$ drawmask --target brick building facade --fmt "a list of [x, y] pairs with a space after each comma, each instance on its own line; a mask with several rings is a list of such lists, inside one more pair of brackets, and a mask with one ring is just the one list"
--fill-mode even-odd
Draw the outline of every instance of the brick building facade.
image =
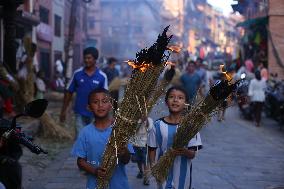
[[269, 71], [271, 73], [277, 73], [279, 79], [284, 79], [284, 40], [283, 42], [284, 36], [284, 5], [283, 0], [270, 0], [269, 3], [269, 32], [271, 35], [271, 37], [269, 37], [268, 51]]
[[[277, 74], [279, 79], [284, 79], [284, 40], [283, 42], [284, 34], [283, 32], [284, 28], [284, 5], [283, 0], [249, 0], [251, 1], [245, 0], [238, 0], [238, 5], [232, 5], [234, 10], [239, 12], [245, 17], [246, 21], [241, 25], [245, 27], [246, 31], [249, 32], [253, 31], [257, 27], [263, 31], [266, 30], [266, 36], [260, 36], [266, 39], [267, 53], [267, 66], [270, 74]], [[246, 28], [246, 26], [251, 26], [249, 27]]]

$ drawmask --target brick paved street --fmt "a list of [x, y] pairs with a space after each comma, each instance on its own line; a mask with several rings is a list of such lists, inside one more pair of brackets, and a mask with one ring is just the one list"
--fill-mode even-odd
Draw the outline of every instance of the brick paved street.
[[[264, 119], [261, 127], [257, 128], [250, 122], [239, 119], [238, 110], [233, 107], [228, 110], [225, 121], [220, 123], [214, 120], [203, 129], [201, 133], [204, 147], [198, 154], [196, 158], [193, 162], [193, 181], [195, 189], [265, 189], [269, 187], [284, 186], [284, 132], [279, 130], [279, 126], [271, 120]], [[38, 176], [38, 178], [29, 179], [29, 184], [24, 186], [27, 189], [64, 189], [62, 188], [75, 189], [84, 188], [85, 184], [85, 176], [79, 172], [76, 166], [76, 160], [69, 156], [70, 147], [63, 150]], [[146, 188], [151, 189], [156, 187], [152, 177], [150, 186], [144, 186], [141, 180], [136, 179], [137, 169], [136, 164], [130, 163], [127, 167], [127, 171], [131, 188], [140, 189]], [[152, 114], [155, 119], [160, 115], [165, 113], [155, 109], [156, 113]], [[162, 109], [163, 105], [157, 108]], [[25, 164], [23, 166], [25, 172]]]

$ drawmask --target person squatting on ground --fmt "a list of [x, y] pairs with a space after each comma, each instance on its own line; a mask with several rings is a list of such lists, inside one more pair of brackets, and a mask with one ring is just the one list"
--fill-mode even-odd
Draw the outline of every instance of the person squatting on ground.
[[[71, 153], [77, 158], [77, 164], [80, 169], [86, 171], [87, 175], [87, 182], [86, 189], [92, 189], [96, 188], [97, 184], [97, 177], [106, 178], [106, 171], [104, 168], [100, 167], [104, 150], [112, 131], [113, 120], [110, 115], [112, 108], [110, 93], [105, 89], [102, 88], [93, 90], [89, 95], [88, 100], [88, 107], [93, 114], [95, 119], [94, 122], [89, 124], [82, 129], [74, 145]], [[129, 162], [131, 155], [129, 154], [134, 152], [131, 146], [127, 147], [118, 152], [118, 156], [119, 162], [115, 169], [110, 181], [109, 186], [110, 189], [128, 189], [129, 187], [128, 180], [125, 169], [125, 165]]]
[[144, 185], [148, 185], [150, 184], [149, 180], [150, 174], [150, 168], [148, 163], [148, 159], [146, 159], [148, 154], [147, 151], [147, 141], [148, 135], [150, 131], [153, 127], [153, 120], [149, 117], [144, 116], [143, 118], [139, 119], [137, 128], [136, 135], [130, 140], [133, 147], [135, 153], [133, 157], [133, 161], [137, 163], [139, 171], [138, 175], [137, 173], [137, 178], [143, 178], [143, 183]]
[[66, 90], [64, 94], [64, 100], [60, 116], [60, 122], [64, 122], [66, 118], [67, 108], [72, 99], [73, 92], [76, 92], [76, 97], [75, 101], [74, 108], [76, 123], [76, 135], [79, 133], [80, 129], [91, 122], [93, 117], [92, 113], [87, 109], [88, 100], [88, 96], [91, 91], [98, 88], [103, 88], [108, 89], [108, 84], [106, 74], [96, 67], [96, 62], [99, 54], [97, 49], [93, 47], [89, 47], [84, 49], [83, 53], [85, 66], [79, 69], [74, 72], [72, 77], [67, 86]]
[[[174, 139], [176, 133], [186, 107], [186, 104], [189, 100], [186, 94], [186, 92], [184, 88], [174, 86], [169, 89], [166, 93], [165, 98], [166, 105], [168, 106], [169, 114], [168, 116], [161, 118], [155, 121], [153, 129], [150, 132], [148, 140], [149, 152], [149, 156], [151, 167], [155, 163], [155, 159], [159, 159], [166, 151], [172, 147]], [[158, 184], [158, 188], [165, 188], [186, 189], [191, 188], [191, 184], [192, 160], [195, 156], [197, 150], [202, 148], [201, 138], [199, 133], [189, 141], [188, 145], [175, 151], [176, 157], [172, 169], [171, 169], [166, 181]]]
[[35, 87], [35, 99], [43, 99], [44, 97], [44, 95], [46, 91], [46, 85], [44, 81], [44, 72], [40, 71], [39, 71], [36, 76]]

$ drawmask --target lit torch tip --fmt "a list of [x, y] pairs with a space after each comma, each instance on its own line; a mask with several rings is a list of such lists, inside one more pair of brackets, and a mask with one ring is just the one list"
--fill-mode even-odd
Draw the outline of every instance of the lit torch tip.
[[176, 45], [171, 45], [173, 46], [168, 46], [167, 49], [175, 53], [179, 53], [181, 51], [181, 47]]

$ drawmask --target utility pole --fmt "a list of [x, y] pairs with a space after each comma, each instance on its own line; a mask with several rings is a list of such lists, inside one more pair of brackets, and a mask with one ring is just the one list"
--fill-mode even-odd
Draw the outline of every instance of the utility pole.
[[184, 23], [185, 17], [184, 19], [185, 13], [185, 1], [183, 0], [178, 0], [178, 27], [180, 31], [179, 30], [180, 36], [180, 43], [181, 47], [184, 47], [184, 36], [185, 30], [184, 25], [185, 27]]
[[73, 63], [74, 45], [74, 38], [76, 26], [76, 21], [77, 11], [79, 7], [79, 0], [72, 0], [71, 3], [71, 10], [69, 20], [69, 27], [67, 41], [66, 39], [65, 54], [66, 71], [65, 75], [67, 82], [71, 78], [72, 74]]
[[[69, 20], [69, 27], [68, 36], [66, 41], [65, 50], [65, 54], [66, 72], [65, 74], [66, 82], [71, 78], [72, 74], [73, 63], [74, 47], [74, 38], [75, 34], [77, 17], [77, 13], [81, 3], [80, 2], [81, 0], [71, 0], [71, 10]], [[82, 0], [85, 3], [89, 3], [93, 0]], [[80, 16], [79, 17], [80, 19]]]
[[189, 22], [189, 10], [190, 12], [189, 7], [190, 9], [189, 3], [192, 3], [190, 2], [185, 0], [183, 1], [184, 5], [183, 9], [184, 13], [184, 16], [182, 26], [183, 24], [183, 37], [182, 35], [183, 47], [184, 49], [188, 50], [189, 42], [189, 31], [190, 27]]
[[16, 34], [16, 25], [15, 20], [16, 14], [16, 10], [19, 5], [23, 3], [23, 1], [11, 0], [5, 0], [0, 4], [3, 5], [3, 15], [4, 35], [4, 51], [3, 53], [4, 65], [8, 71], [14, 74], [16, 74], [17, 70], [16, 69], [16, 46], [15, 42]]

